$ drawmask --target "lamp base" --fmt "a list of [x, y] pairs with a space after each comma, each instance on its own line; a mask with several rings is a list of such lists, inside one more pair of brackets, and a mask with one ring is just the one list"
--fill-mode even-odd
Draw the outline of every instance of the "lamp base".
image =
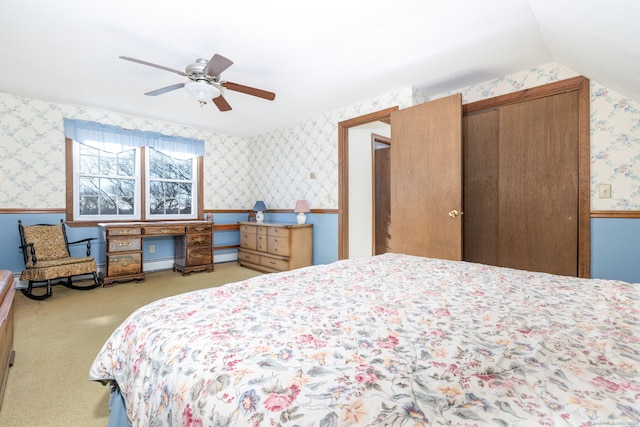
[[257, 213], [256, 211], [256, 216], [255, 216], [257, 224], [258, 223], [263, 223], [264, 221], [264, 215], [262, 211], [258, 211]]
[[304, 213], [300, 212], [297, 216], [297, 223], [300, 224], [305, 224], [306, 222], [306, 216]]

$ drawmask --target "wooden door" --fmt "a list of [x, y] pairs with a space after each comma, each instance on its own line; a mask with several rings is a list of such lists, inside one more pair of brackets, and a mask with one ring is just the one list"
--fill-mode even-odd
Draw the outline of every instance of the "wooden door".
[[578, 165], [578, 93], [574, 91], [502, 107], [500, 111], [499, 187], [499, 265], [522, 269], [574, 276], [578, 275], [578, 200], [579, 188]]
[[390, 155], [391, 147], [388, 145], [385, 147], [374, 148], [374, 168], [374, 177], [373, 181], [374, 187], [374, 193], [373, 197], [374, 201], [374, 254], [379, 255], [390, 251], [390, 240], [391, 236], [390, 227], [390, 191], [389, 187], [390, 183]]
[[398, 253], [457, 260], [462, 259], [462, 119], [461, 93], [393, 112], [391, 116], [391, 138], [393, 148], [391, 152], [391, 251]]
[[499, 109], [496, 108], [464, 115], [463, 120], [464, 183], [463, 197], [464, 201], [463, 234], [464, 260], [472, 262], [494, 265], [499, 265], [498, 249], [499, 181]]

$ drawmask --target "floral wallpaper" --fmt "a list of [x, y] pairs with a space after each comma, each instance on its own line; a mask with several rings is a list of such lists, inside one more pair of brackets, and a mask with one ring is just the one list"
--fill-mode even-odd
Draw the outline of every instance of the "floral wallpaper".
[[[256, 137], [244, 138], [216, 134], [209, 131], [79, 106], [57, 104], [0, 93], [0, 155], [3, 161], [0, 171], [0, 208], [65, 208], [65, 165], [63, 117], [91, 120], [120, 126], [202, 139], [206, 141], [205, 170], [205, 209], [249, 209], [257, 199], [262, 199], [270, 209], [292, 209], [296, 199], [305, 198], [312, 209], [336, 209], [338, 202], [338, 175], [337, 128], [338, 122], [397, 105], [404, 108], [449, 94], [430, 94], [409, 87], [371, 98]], [[591, 210], [640, 210], [640, 105], [591, 80]], [[461, 92], [465, 103], [500, 95], [576, 76], [575, 72], [560, 64], [551, 63], [451, 92]], [[612, 184], [612, 197], [604, 200], [598, 197], [598, 184]]]

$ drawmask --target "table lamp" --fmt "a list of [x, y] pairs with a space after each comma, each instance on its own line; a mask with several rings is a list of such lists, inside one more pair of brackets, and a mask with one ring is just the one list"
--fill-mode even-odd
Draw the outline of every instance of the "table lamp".
[[255, 203], [255, 204], [252, 210], [256, 212], [256, 222], [261, 224], [264, 220], [264, 214], [263, 212], [267, 210], [267, 208], [264, 202], [260, 200]]
[[300, 224], [305, 224], [306, 222], [306, 217], [305, 213], [306, 213], [310, 211], [306, 200], [297, 200], [295, 205], [294, 212], [298, 213], [297, 218], [297, 223]]

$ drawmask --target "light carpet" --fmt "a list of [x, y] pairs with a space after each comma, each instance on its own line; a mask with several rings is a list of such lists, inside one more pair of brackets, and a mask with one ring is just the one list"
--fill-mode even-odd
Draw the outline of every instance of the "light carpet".
[[71, 290], [62, 286], [54, 286], [52, 298], [42, 301], [29, 300], [19, 292], [15, 296], [15, 328], [14, 347], [16, 354], [14, 366], [10, 369], [7, 387], [0, 412], [0, 427], [103, 427], [107, 425], [109, 388], [88, 380], [88, 371], [96, 355], [113, 330], [136, 309], [148, 303], [164, 297], [246, 279], [262, 274], [242, 267], [234, 263], [215, 264], [215, 272], [193, 273], [187, 277], [172, 271], [166, 271], [147, 273], [145, 282], [116, 283], [111, 287], [94, 289], [87, 291]]

